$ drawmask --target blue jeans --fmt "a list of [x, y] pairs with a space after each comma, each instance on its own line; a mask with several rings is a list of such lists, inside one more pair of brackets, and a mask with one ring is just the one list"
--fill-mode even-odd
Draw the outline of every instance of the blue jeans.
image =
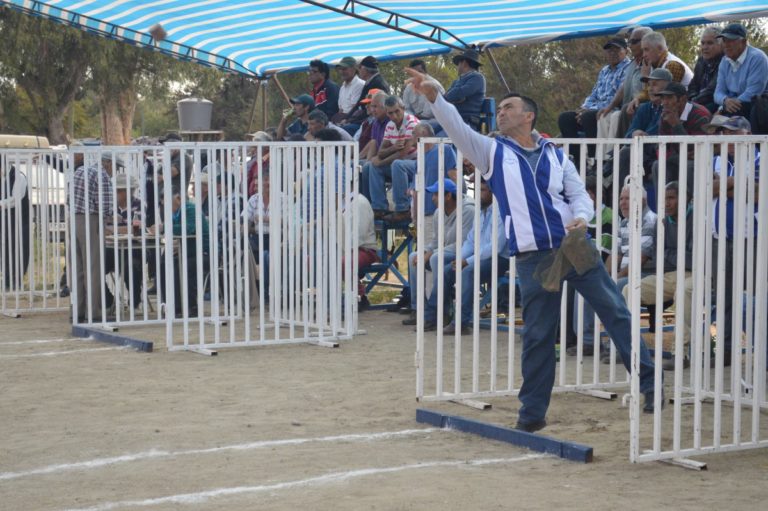
[[362, 167], [361, 174], [359, 180], [359, 193], [365, 197], [372, 203], [372, 200], [369, 185], [369, 177], [374, 167], [370, 162], [366, 162]]
[[[583, 343], [584, 346], [594, 346], [594, 318], [595, 312], [591, 305], [585, 300], [583, 308], [584, 318], [583, 326], [584, 330]], [[616, 282], [616, 286], [620, 294], [628, 283], [628, 277], [620, 277]], [[575, 311], [576, 303], [574, 299], [573, 330], [578, 336], [578, 317]], [[572, 285], [569, 289], [573, 289]], [[644, 274], [640, 276], [646, 276]]]
[[[461, 300], [461, 325], [467, 325], [471, 323], [474, 302], [473, 295], [475, 261], [461, 270], [462, 289]], [[456, 271], [449, 262], [443, 268], [444, 282], [444, 305], [450, 304], [455, 293], [453, 288], [455, 283]], [[435, 322], [437, 317], [438, 293], [436, 284], [434, 284], [425, 308], [425, 321]], [[492, 272], [492, 259], [488, 258], [480, 261], [480, 285], [490, 283]], [[509, 269], [509, 259], [498, 257], [498, 275], [502, 275]]]
[[[539, 282], [533, 276], [538, 265], [550, 255], [550, 250], [523, 253], [517, 256], [516, 261], [521, 291], [524, 323], [523, 336], [523, 349], [521, 359], [523, 382], [519, 395], [522, 406], [519, 412], [519, 422], [527, 424], [543, 420], [549, 405], [554, 382], [556, 361], [554, 349], [558, 322], [551, 312], [560, 310], [561, 292], [551, 292], [544, 290]], [[572, 269], [564, 279], [579, 292], [595, 311], [613, 340], [626, 369], [630, 371], [631, 349], [631, 315], [621, 294], [603, 265], [599, 264], [580, 276]], [[640, 389], [643, 394], [654, 390], [654, 366], [646, 346], [641, 342], [640, 353]]]
[[[411, 310], [416, 310], [417, 306], [417, 265], [415, 261], [415, 256], [421, 256], [424, 252], [422, 251], [410, 253], [408, 258], [409, 268], [409, 276], [408, 278], [410, 290]], [[438, 253], [436, 252], [431, 255], [429, 261], [429, 265], [424, 269], [427, 271], [434, 271], [438, 264]], [[454, 252], [450, 251], [446, 251], [444, 254], [444, 264], [448, 264], [455, 259], [456, 256]], [[429, 297], [430, 293], [430, 290], [425, 288], [425, 296]]]

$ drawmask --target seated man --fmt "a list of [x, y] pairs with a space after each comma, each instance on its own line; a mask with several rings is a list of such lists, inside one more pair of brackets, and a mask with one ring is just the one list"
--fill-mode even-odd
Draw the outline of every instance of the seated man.
[[[368, 97], [362, 101], [365, 104], [368, 115], [355, 135], [360, 151], [359, 156], [360, 164], [363, 165], [369, 160], [376, 156], [379, 148], [383, 140], [384, 132], [389, 119], [384, 108], [384, 102], [388, 95], [384, 92], [377, 89], [372, 89], [369, 93]], [[368, 182], [360, 182], [360, 192], [369, 197], [367, 190]]]
[[[475, 300], [473, 299], [475, 266], [479, 265], [480, 277], [480, 284], [490, 284], [492, 274], [493, 254], [493, 227], [495, 223], [497, 230], [497, 275], [502, 276], [509, 268], [509, 248], [500, 214], [493, 214], [493, 196], [487, 183], [483, 179], [480, 189], [480, 230], [479, 235], [480, 253], [474, 254], [476, 233], [474, 223], [461, 247], [458, 257], [444, 264], [444, 305], [449, 306], [455, 293], [453, 289], [456, 279], [457, 266], [460, 265], [461, 277], [461, 311], [455, 313], [453, 321], [442, 331], [450, 336], [456, 332], [456, 316], [460, 318], [460, 330], [462, 335], [471, 333], [472, 312]], [[425, 322], [424, 331], [437, 330], [438, 286], [433, 285], [425, 310], [424, 318]], [[438, 188], [439, 182], [427, 189], [434, 190]]]
[[[357, 249], [358, 265], [359, 270], [380, 261], [377, 251], [378, 247], [374, 220], [373, 211], [369, 201], [362, 194], [355, 194], [352, 198], [352, 206], [354, 213], [358, 218], [358, 245]], [[365, 285], [358, 279], [358, 311], [364, 311], [370, 307], [370, 303], [365, 292]], [[339, 231], [339, 241], [342, 245], [344, 235], [343, 231]], [[342, 259], [342, 267], [344, 268], [344, 262]]]
[[[479, 52], [469, 49], [460, 54], [454, 56], [452, 60], [458, 71], [459, 76], [451, 85], [443, 96], [448, 102], [454, 105], [464, 121], [474, 129], [479, 131], [480, 125], [480, 116], [486, 91], [486, 81], [484, 75], [478, 71], [481, 65]], [[438, 136], [445, 136], [439, 123], [434, 120], [430, 122]]]
[[631, 61], [626, 68], [624, 81], [618, 89], [611, 103], [599, 111], [597, 116], [598, 120], [597, 138], [619, 138], [627, 129], [632, 116], [626, 112], [626, 108], [644, 86], [640, 80], [643, 76], [644, 64], [641, 42], [643, 36], [652, 30], [648, 27], [640, 26], [634, 28], [630, 34], [627, 42], [631, 53]]
[[374, 56], [367, 56], [361, 60], [358, 69], [361, 79], [365, 81], [356, 105], [349, 114], [347, 118], [342, 121], [340, 125], [351, 134], [355, 133], [367, 115], [365, 107], [362, 101], [367, 98], [371, 90], [377, 89], [389, 94], [390, 89], [389, 85], [379, 72], [378, 62]]
[[315, 140], [318, 132], [323, 129], [328, 128], [339, 132], [342, 141], [352, 141], [353, 139], [351, 135], [341, 128], [329, 121], [328, 117], [323, 111], [316, 109], [308, 114], [308, 131], [304, 135], [306, 140]]
[[[415, 92], [411, 84], [406, 84], [402, 97], [405, 107], [407, 113], [412, 114], [420, 120], [429, 120], [435, 118], [432, 113], [430, 104], [424, 96]], [[428, 76], [426, 68], [426, 63], [420, 59], [415, 59], [410, 62], [409, 67], [415, 69]], [[440, 93], [445, 92], [441, 84], [439, 86]]]
[[[189, 317], [196, 317], [198, 313], [197, 287], [198, 261], [202, 266], [203, 279], [209, 273], [209, 258], [208, 254], [209, 240], [209, 229], [207, 217], [201, 217], [202, 233], [196, 233], [196, 207], [180, 190], [174, 189], [172, 193], [171, 220], [173, 237], [182, 237], [181, 242], [186, 244], [174, 247], [173, 261], [174, 271], [174, 309], [167, 312], [178, 317], [182, 317], [184, 312], [184, 303], [186, 303]], [[202, 253], [198, 259], [196, 238], [198, 234], [202, 234]], [[162, 287], [167, 291], [168, 276], [161, 272]], [[182, 296], [183, 286], [186, 286], [187, 294]], [[184, 258], [186, 258], [186, 267], [183, 266]]]
[[[292, 111], [283, 115], [278, 125], [276, 140], [287, 140], [292, 135], [305, 135], [308, 130], [308, 117], [309, 113], [315, 106], [314, 100], [307, 94], [302, 94], [289, 100], [292, 105]], [[287, 124], [290, 119], [295, 119], [289, 124]]]
[[[712, 224], [714, 241], [712, 247], [712, 282], [713, 298], [717, 292], [719, 244], [725, 244], [724, 313], [723, 343], [717, 342], [718, 349], [722, 346], [725, 367], [731, 365], [733, 349], [733, 306], [734, 288], [741, 289], [742, 285], [734, 286], [734, 273], [741, 275], [747, 265], [748, 250], [745, 249], [743, 259], [739, 259], [734, 252], [734, 244], [737, 234], [737, 224], [735, 220], [736, 204], [735, 192], [737, 188], [737, 181], [741, 178], [745, 191], [747, 187], [745, 182], [753, 173], [755, 178], [755, 189], [754, 212], [755, 216], [754, 231], [749, 230], [744, 224], [743, 235], [747, 244], [751, 237], [757, 251], [758, 219], [758, 200], [760, 156], [757, 145], [755, 148], [754, 168], [739, 169], [735, 159], [735, 144], [727, 144], [727, 161], [723, 161], [719, 148], [716, 152], [713, 163], [715, 177], [713, 185], [714, 214]], [[751, 126], [748, 120], [740, 116], [725, 118], [717, 116], [707, 128], [713, 132], [731, 137], [739, 137], [751, 134]], [[725, 204], [720, 204], [720, 187], [725, 178], [726, 198]], [[752, 254], [754, 262], [762, 261], [765, 265], [764, 260], [756, 252]], [[720, 222], [724, 210], [725, 214], [724, 224], [726, 232], [721, 232]], [[757, 271], [753, 271], [753, 278], [756, 278]], [[767, 324], [764, 331], [768, 332]]]
[[[711, 118], [711, 114], [705, 107], [688, 101], [687, 90], [683, 85], [672, 81], [666, 88], [658, 93], [662, 98], [662, 110], [658, 134], [665, 136], [706, 135], [705, 126]], [[678, 181], [680, 156], [678, 144], [668, 144], [666, 162], [666, 182]], [[689, 189], [693, 189], [694, 183], [694, 147], [691, 143], [688, 150], [687, 173], [687, 182]], [[658, 160], [652, 170], [654, 190], [658, 190]]]
[[[382, 143], [376, 156], [371, 159], [363, 168], [361, 179], [368, 180], [368, 190], [376, 219], [382, 219], [389, 213], [385, 187], [385, 178], [392, 178], [392, 163], [398, 159], [414, 159], [416, 149], [413, 139], [413, 128], [419, 123], [418, 119], [409, 114], [405, 114], [403, 102], [399, 97], [389, 96], [384, 103], [389, 121], [386, 126]], [[396, 196], [396, 207], [401, 207], [400, 214], [397, 221], [404, 221], [402, 211], [410, 218], [408, 201], [403, 188], [402, 200]], [[389, 221], [396, 221], [390, 217]]]
[[[120, 174], [115, 176], [115, 202], [117, 217], [117, 223], [114, 230], [117, 234], [135, 234], [130, 251], [127, 245], [121, 245], [117, 251], [117, 264], [115, 260], [115, 249], [107, 246], [105, 253], [105, 273], [118, 273], [121, 282], [115, 281], [115, 288], [124, 284], [129, 293], [130, 301], [128, 305], [136, 309], [142, 304], [141, 291], [143, 267], [140, 232], [142, 211], [141, 200], [134, 195], [129, 205], [128, 200], [128, 192], [129, 186], [127, 174]], [[107, 292], [107, 303], [112, 298]], [[139, 183], [134, 181], [134, 185]]]
[[3, 290], [13, 290], [22, 289], [24, 277], [27, 272], [31, 252], [29, 195], [27, 179], [24, 173], [16, 170], [15, 166], [9, 164], [9, 168], [0, 168], [0, 232], [2, 232], [2, 256]]
[[359, 100], [365, 83], [357, 74], [357, 62], [355, 58], [350, 55], [341, 59], [336, 68], [342, 79], [339, 94], [338, 104], [339, 110], [331, 119], [334, 123], [339, 123], [345, 120], [357, 105]]
[[[426, 270], [431, 271], [438, 266], [439, 250], [437, 235], [440, 221], [444, 223], [444, 237], [442, 251], [444, 258], [442, 264], [446, 264], [455, 259], [458, 245], [463, 243], [472, 227], [474, 219], [474, 201], [466, 196], [462, 196], [462, 210], [458, 210], [457, 194], [458, 190], [455, 182], [443, 177], [444, 189], [444, 214], [440, 212], [439, 180], [426, 187], [426, 191], [432, 194], [431, 200], [437, 209], [432, 217], [434, 237], [425, 240], [424, 245], [409, 255], [409, 282], [411, 302], [411, 310], [409, 318], [402, 321], [402, 325], [416, 325], [416, 307], [418, 294], [417, 279], [417, 266], [419, 257], [424, 257]], [[461, 239], [457, 240], [457, 228], [461, 224]], [[427, 287], [425, 281], [425, 296], [429, 296], [430, 291]]]
[[[637, 108], [627, 132], [623, 134], [624, 138], [629, 138], [658, 135], [662, 109], [661, 104], [661, 97], [657, 94], [665, 89], [672, 80], [672, 74], [667, 69], [654, 69], [648, 77], [643, 77], [642, 81], [647, 84], [650, 97], [650, 101], [644, 102]], [[644, 183], [651, 183], [652, 167], [657, 158], [657, 146], [653, 144], [643, 144], [643, 153]], [[630, 170], [631, 146], [625, 145], [619, 151], [619, 169], [618, 188], [622, 188]], [[604, 169], [604, 175], [612, 170], [612, 164], [605, 164]], [[604, 182], [605, 187], [611, 186], [612, 182]], [[608, 193], [607, 197], [612, 198], [612, 193]]]
[[768, 90], [768, 56], [762, 51], [748, 44], [746, 29], [740, 23], [731, 23], [717, 36], [723, 43], [725, 57], [721, 62], [718, 70], [717, 83], [714, 96], [714, 101], [719, 107], [720, 114], [742, 116], [749, 119], [751, 115], [753, 97], [761, 95]]
[[[693, 221], [692, 208], [686, 208], [685, 227], [685, 234], [683, 244], [678, 238], [678, 218], [679, 190], [677, 181], [673, 181], [666, 185], [665, 197], [664, 243], [664, 253], [661, 271], [663, 271], [662, 292], [663, 303], [676, 298], [678, 253], [680, 249], [684, 250], [684, 265], [685, 269], [684, 290], [684, 304], [676, 310], [684, 310], [683, 334], [685, 353], [685, 367], [689, 365], [687, 354], [690, 343], [691, 333], [691, 310], [693, 286], [692, 267], [693, 239]], [[641, 305], [659, 305], [656, 300], [656, 291], [657, 275], [650, 275], [642, 278], [640, 285], [640, 291]], [[669, 370], [674, 370], [674, 359], [664, 359], [663, 368]], [[628, 300], [629, 286], [623, 288], [623, 296]]]
[[723, 47], [719, 38], [720, 30], [714, 27], [707, 27], [702, 32], [700, 40], [700, 50], [701, 54], [697, 60], [694, 69], [694, 76], [688, 86], [688, 96], [691, 101], [705, 106], [710, 112], [714, 113], [718, 107], [714, 99], [714, 94], [716, 89], [719, 66], [723, 56]]
[[[575, 111], [568, 111], [560, 114], [558, 124], [563, 138], [577, 138], [581, 130], [586, 138], [595, 138], [597, 134], [597, 113], [609, 105], [623, 81], [630, 61], [627, 57], [627, 44], [623, 38], [613, 38], [606, 43], [603, 48], [607, 63], [600, 71], [595, 84], [589, 96], [587, 96], [579, 109]], [[575, 163], [579, 166], [580, 152], [580, 147], [576, 144], [570, 146], [570, 153]], [[589, 157], [594, 157], [595, 151], [595, 146], [590, 144], [588, 151]]]
[[314, 101], [315, 108], [325, 113], [330, 120], [339, 110], [339, 86], [330, 79], [330, 70], [328, 65], [320, 60], [312, 60], [309, 65], [309, 81], [312, 87], [310, 95]]

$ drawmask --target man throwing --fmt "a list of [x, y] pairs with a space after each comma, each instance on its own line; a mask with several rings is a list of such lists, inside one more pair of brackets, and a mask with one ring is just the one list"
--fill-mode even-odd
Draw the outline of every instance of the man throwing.
[[[532, 99], [516, 94], [509, 94], [498, 104], [497, 125], [501, 135], [494, 139], [475, 133], [464, 123], [455, 109], [444, 100], [433, 83], [415, 70], [407, 69], [415, 90], [425, 95], [432, 105], [435, 116], [458, 148], [481, 170], [496, 198], [507, 229], [510, 256], [515, 256], [521, 289], [524, 321], [522, 364], [523, 384], [518, 395], [522, 403], [516, 428], [532, 433], [546, 426], [546, 415], [555, 378], [555, 345], [557, 322], [552, 320], [551, 311], [558, 310], [561, 300], [561, 292], [546, 291], [534, 276], [536, 268], [559, 248], [568, 231], [585, 228], [595, 209], [574, 166], [554, 144], [540, 137], [534, 130], [538, 107]], [[580, 275], [573, 269], [563, 276], [593, 307], [616, 345], [626, 368], [630, 371], [631, 337], [631, 316], [622, 297], [603, 265], [598, 263]], [[641, 344], [640, 361], [640, 389], [645, 397], [644, 412], [654, 412], [654, 366], [647, 349]], [[663, 406], [663, 392], [659, 400]]]

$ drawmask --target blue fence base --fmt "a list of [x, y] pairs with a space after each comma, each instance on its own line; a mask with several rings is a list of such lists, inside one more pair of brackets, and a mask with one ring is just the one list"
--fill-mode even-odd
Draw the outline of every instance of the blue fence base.
[[417, 422], [429, 424], [436, 427], [445, 428], [478, 435], [483, 437], [505, 442], [535, 451], [554, 455], [564, 459], [585, 463], [593, 462], [593, 447], [545, 436], [474, 420], [458, 416], [446, 415], [435, 411], [424, 409], [417, 409], [416, 416]]
[[85, 338], [92, 338], [99, 341], [122, 346], [127, 346], [142, 352], [153, 352], [153, 342], [144, 340], [137, 339], [112, 333], [96, 328], [73, 325], [71, 333], [75, 336]]

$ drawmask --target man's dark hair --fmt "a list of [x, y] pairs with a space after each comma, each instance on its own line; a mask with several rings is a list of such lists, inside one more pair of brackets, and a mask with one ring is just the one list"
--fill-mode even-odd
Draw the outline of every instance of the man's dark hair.
[[426, 63], [423, 60], [419, 59], [414, 59], [409, 63], [409, 67], [413, 68], [420, 67], [424, 70], [425, 74], [427, 71]]
[[467, 59], [463, 59], [469, 66], [470, 67], [475, 70], [479, 70], [480, 66], [480, 63]]
[[399, 97], [395, 95], [390, 95], [385, 99], [384, 104], [385, 107], [389, 108], [397, 106], [402, 107], [404, 108], [404, 104], [403, 100]]
[[298, 133], [293, 133], [288, 136], [286, 141], [291, 142], [303, 142], [306, 140], [302, 134]]
[[535, 115], [531, 125], [532, 130], [535, 126], [538, 115], [538, 106], [534, 100], [529, 97], [520, 94], [515, 92], [511, 92], [502, 98], [502, 100], [510, 98], [520, 98], [523, 103], [523, 110], [526, 112], [531, 112]]
[[327, 126], [329, 121], [327, 114], [321, 110], [315, 109], [308, 114], [308, 120], [313, 121], [317, 121], [323, 124], [323, 126]]
[[324, 128], [319, 130], [315, 137], [316, 140], [330, 142], [337, 142], [342, 140], [341, 135], [339, 132], [331, 128]]
[[677, 181], [671, 181], [666, 185], [665, 190], [674, 190], [677, 194], [679, 197], [679, 185]]
[[328, 79], [330, 71], [328, 64], [318, 59], [310, 61], [309, 66], [311, 68], [315, 68], [319, 71], [324, 75], [325, 79]]

